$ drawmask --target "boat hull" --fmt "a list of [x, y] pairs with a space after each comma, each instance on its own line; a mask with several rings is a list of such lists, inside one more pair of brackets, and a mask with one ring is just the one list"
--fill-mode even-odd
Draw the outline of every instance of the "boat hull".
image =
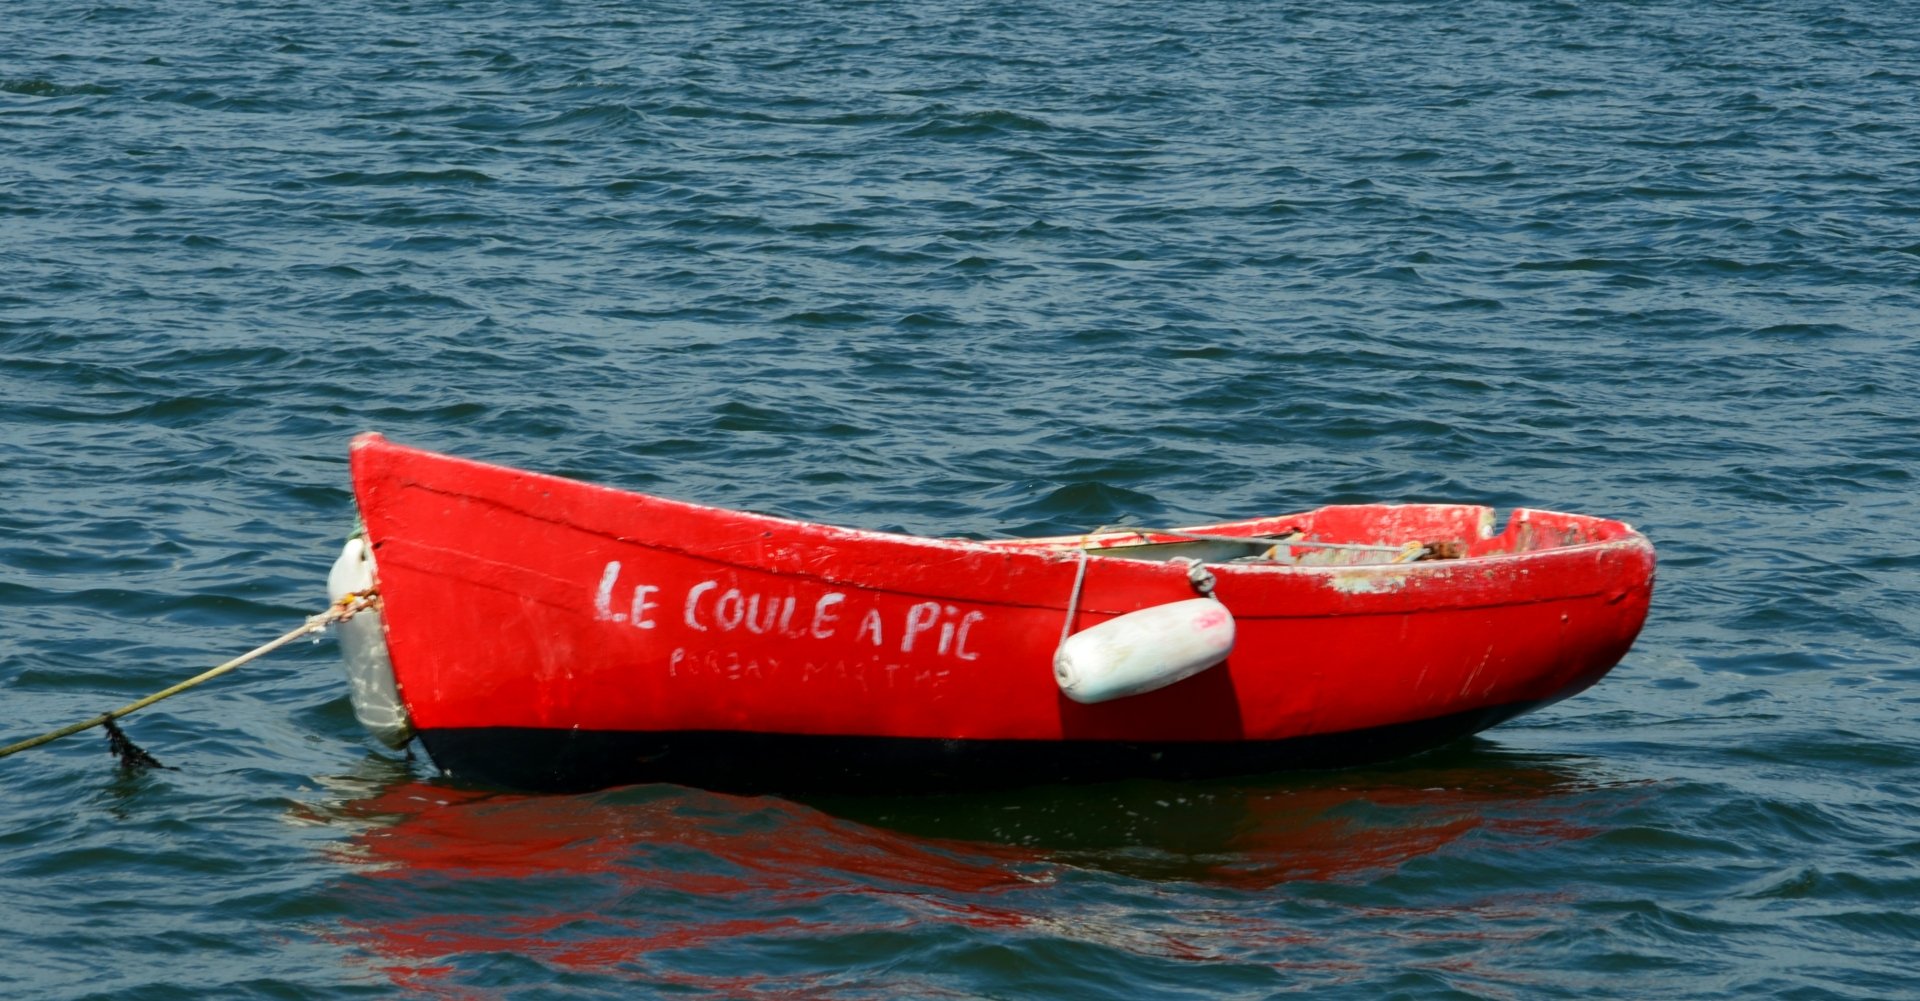
[[354, 486], [377, 571], [388, 654], [411, 725], [438, 766], [456, 777], [516, 787], [569, 788], [657, 780], [724, 788], [974, 785], [1055, 779], [1218, 774], [1380, 759], [1435, 745], [1585, 689], [1621, 659], [1644, 620], [1652, 586], [1653, 548], [1621, 523], [1548, 512], [1517, 511], [1498, 535], [1486, 509], [1462, 505], [1348, 506], [1195, 529], [1212, 537], [1281, 535], [1393, 547], [1410, 539], [1441, 543], [1464, 558], [1408, 563], [1215, 563], [1201, 576], [1237, 623], [1237, 642], [1225, 663], [1157, 691], [1087, 706], [1062, 696], [1051, 668], [1060, 637], [1132, 611], [1196, 596], [1196, 577], [1181, 563], [1118, 556], [1139, 549], [1124, 533], [1091, 539], [982, 542], [866, 532], [683, 503], [409, 449], [366, 434], [353, 445]]

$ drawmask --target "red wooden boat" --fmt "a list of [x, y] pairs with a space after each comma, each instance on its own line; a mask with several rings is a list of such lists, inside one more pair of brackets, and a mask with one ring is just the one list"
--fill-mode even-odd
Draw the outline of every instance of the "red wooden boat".
[[[1491, 509], [1463, 504], [1355, 505], [1181, 529], [1107, 529], [1083, 536], [1005, 541], [929, 538], [835, 527], [674, 501], [402, 447], [370, 433], [352, 443], [353, 486], [365, 527], [335, 566], [334, 591], [377, 589], [380, 610], [341, 627], [360, 718], [393, 744], [417, 736], [438, 767], [457, 779], [525, 788], [578, 788], [661, 780], [728, 790], [919, 789], [1134, 776], [1185, 777], [1355, 763], [1423, 750], [1584, 690], [1625, 654], [1648, 612], [1655, 558], [1647, 538], [1617, 520], [1520, 509], [1495, 533]], [[1225, 661], [1188, 664], [1156, 689], [1084, 704], [1055, 675], [1064, 636], [1136, 628], [1116, 656], [1131, 657], [1183, 628], [1160, 612], [1210, 590], [1193, 635], [1228, 633]]]

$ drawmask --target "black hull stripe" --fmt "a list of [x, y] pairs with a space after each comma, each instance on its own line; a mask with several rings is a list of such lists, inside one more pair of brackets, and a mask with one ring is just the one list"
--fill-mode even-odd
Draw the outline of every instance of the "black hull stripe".
[[821, 736], [728, 731], [641, 732], [499, 727], [426, 730], [418, 734], [427, 752], [447, 777], [464, 783], [536, 791], [578, 791], [630, 784], [664, 782], [734, 793], [850, 793], [911, 794], [1137, 778], [1179, 780], [1363, 764], [1420, 752], [1498, 724], [1539, 705], [1528, 701], [1377, 728], [1272, 741], [1176, 742], [965, 740], [861, 736]]

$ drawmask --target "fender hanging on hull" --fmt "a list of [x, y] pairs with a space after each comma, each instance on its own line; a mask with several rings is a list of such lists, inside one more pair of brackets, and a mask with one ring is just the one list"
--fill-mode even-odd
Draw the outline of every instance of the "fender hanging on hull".
[[[414, 734], [394, 676], [380, 610], [369, 608], [335, 625], [351, 690], [351, 699], [357, 721], [393, 749], [404, 746]], [[372, 554], [363, 536], [348, 539], [328, 575], [329, 600], [336, 602], [348, 594], [364, 592], [375, 588], [376, 574]]]

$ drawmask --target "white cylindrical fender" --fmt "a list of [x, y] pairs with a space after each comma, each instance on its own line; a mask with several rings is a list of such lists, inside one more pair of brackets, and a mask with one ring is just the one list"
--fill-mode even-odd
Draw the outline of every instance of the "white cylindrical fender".
[[[357, 720], [385, 744], [398, 749], [412, 737], [411, 721], [399, 694], [387, 648], [381, 613], [375, 609], [366, 609], [335, 625], [351, 690], [351, 700]], [[372, 554], [363, 537], [350, 538], [328, 574], [329, 600], [336, 602], [349, 593], [363, 592], [375, 587], [375, 567]]]
[[1063, 694], [1077, 702], [1092, 704], [1155, 690], [1195, 675], [1227, 659], [1235, 642], [1235, 619], [1221, 603], [1210, 598], [1194, 598], [1133, 611], [1071, 635], [1056, 651], [1054, 673]]

